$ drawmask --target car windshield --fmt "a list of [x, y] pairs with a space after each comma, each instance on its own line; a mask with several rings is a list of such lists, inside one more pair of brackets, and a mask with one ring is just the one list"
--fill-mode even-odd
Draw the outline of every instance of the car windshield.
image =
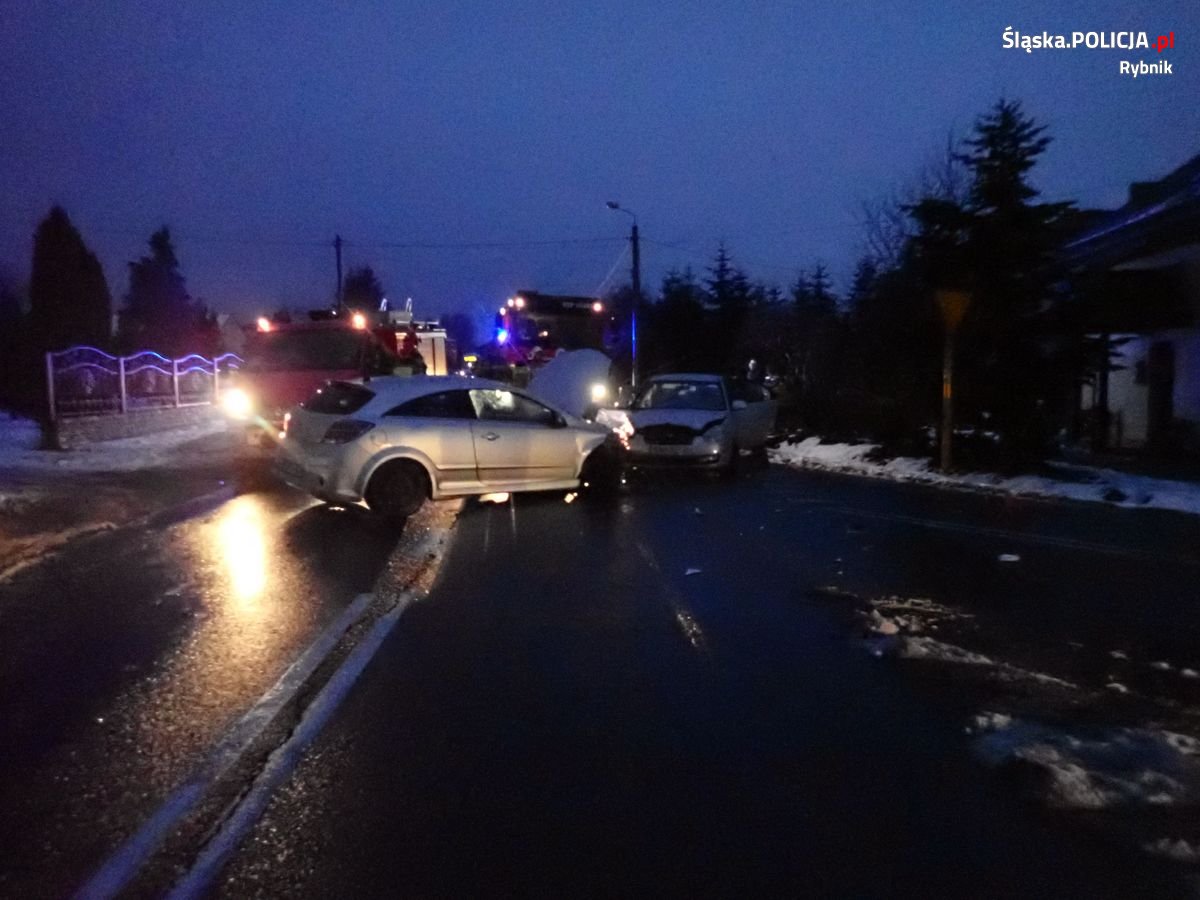
[[677, 381], [659, 381], [652, 383], [636, 402], [635, 409], [667, 409], [720, 411], [725, 409], [725, 401], [720, 383], [683, 380]]
[[340, 371], [357, 369], [362, 365], [363, 333], [346, 330], [321, 329], [259, 333], [255, 335], [246, 351], [246, 368], [258, 371], [321, 370]]

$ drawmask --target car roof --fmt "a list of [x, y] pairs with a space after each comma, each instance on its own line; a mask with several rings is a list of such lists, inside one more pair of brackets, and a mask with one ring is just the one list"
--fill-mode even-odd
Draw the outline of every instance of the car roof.
[[653, 382], [660, 381], [692, 381], [710, 383], [719, 383], [723, 381], [724, 377], [718, 374], [706, 373], [665, 373], [653, 376], [650, 380]]
[[374, 376], [364, 383], [361, 379], [355, 379], [355, 383], [360, 383], [378, 395], [390, 397], [403, 396], [415, 396], [433, 392], [449, 390], [510, 388], [511, 387], [491, 380], [459, 375], [408, 375], [390, 376]]

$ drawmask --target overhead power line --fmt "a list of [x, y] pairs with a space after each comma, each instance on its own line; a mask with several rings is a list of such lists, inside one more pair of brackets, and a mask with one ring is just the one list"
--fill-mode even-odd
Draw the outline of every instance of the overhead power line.
[[[690, 246], [642, 237], [642, 241], [656, 246], [688, 253], [700, 259], [711, 261], [714, 253], [704, 251]], [[775, 270], [792, 274], [797, 274], [804, 269], [804, 265], [783, 266], [737, 255], [733, 256], [734, 262], [744, 262], [759, 268]]]
[[560, 245], [612, 243], [626, 240], [621, 235], [589, 238], [570, 238], [535, 240], [456, 242], [447, 243], [437, 242], [378, 242], [346, 241], [346, 246], [353, 246], [361, 248], [400, 249], [481, 249], [538, 246], [556, 246]]

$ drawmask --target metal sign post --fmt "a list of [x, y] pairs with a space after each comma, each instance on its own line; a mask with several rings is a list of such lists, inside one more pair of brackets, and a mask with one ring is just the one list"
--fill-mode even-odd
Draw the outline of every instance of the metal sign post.
[[942, 378], [942, 416], [940, 446], [940, 469], [944, 472], [950, 471], [952, 467], [953, 413], [953, 374], [956, 336], [970, 301], [970, 294], [964, 291], [952, 290], [940, 290], [935, 293], [945, 329]]

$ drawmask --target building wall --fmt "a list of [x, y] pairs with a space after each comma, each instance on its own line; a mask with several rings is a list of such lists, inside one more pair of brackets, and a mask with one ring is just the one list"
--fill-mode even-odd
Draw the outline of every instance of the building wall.
[[[1173, 418], [1188, 423], [1200, 434], [1200, 328], [1166, 330], [1145, 335], [1125, 336], [1131, 338], [1120, 350], [1114, 362], [1123, 368], [1109, 373], [1109, 407], [1111, 415], [1109, 446], [1121, 449], [1138, 449], [1145, 446], [1148, 438], [1149, 410], [1149, 385], [1146, 377], [1150, 348], [1157, 342], [1169, 342], [1174, 350]], [[1083, 399], [1084, 409], [1094, 408], [1096, 399], [1091, 389], [1085, 389]]]

